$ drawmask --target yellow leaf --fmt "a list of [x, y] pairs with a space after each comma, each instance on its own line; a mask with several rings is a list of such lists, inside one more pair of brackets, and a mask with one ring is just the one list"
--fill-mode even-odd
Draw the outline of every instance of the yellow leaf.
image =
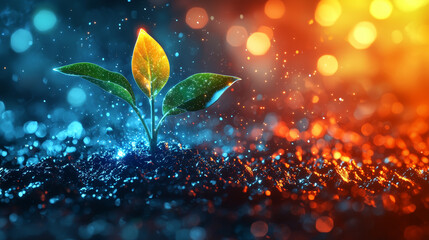
[[165, 85], [168, 80], [170, 71], [170, 66], [166, 55], [162, 47], [144, 30], [140, 29], [134, 50], [132, 60], [132, 72], [135, 80], [142, 91], [149, 97], [155, 97]]

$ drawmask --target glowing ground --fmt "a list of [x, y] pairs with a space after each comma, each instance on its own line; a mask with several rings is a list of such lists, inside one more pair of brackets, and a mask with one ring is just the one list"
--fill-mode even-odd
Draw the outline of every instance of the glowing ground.
[[0, 191], [2, 216], [9, 216], [0, 220], [11, 239], [36, 238], [52, 239], [57, 238], [77, 238], [136, 239], [140, 238], [159, 239], [218, 239], [224, 237], [247, 239], [252, 237], [305, 239], [310, 238], [366, 239], [395, 238], [403, 231], [402, 227], [412, 222], [405, 230], [408, 234], [426, 236], [425, 217], [429, 213], [428, 174], [406, 166], [396, 167], [389, 161], [362, 165], [353, 161], [345, 162], [339, 159], [330, 160], [315, 158], [305, 146], [296, 148], [289, 144], [289, 151], [295, 149], [297, 153], [241, 160], [235, 156], [219, 156], [202, 149], [198, 150], [184, 149], [180, 146], [160, 143], [161, 150], [154, 156], [149, 156], [146, 149], [136, 148], [118, 160], [117, 151], [99, 153], [84, 159], [75, 153], [62, 158], [48, 158], [37, 164], [18, 169], [0, 168], [2, 186]]

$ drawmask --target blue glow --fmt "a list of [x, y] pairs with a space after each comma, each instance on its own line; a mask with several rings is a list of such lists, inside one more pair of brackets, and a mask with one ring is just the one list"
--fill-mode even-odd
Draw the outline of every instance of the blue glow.
[[76, 139], [82, 138], [81, 137], [83, 133], [83, 127], [81, 123], [77, 121], [73, 121], [73, 122], [69, 124], [67, 130], [68, 136]]
[[1, 100], [0, 102], [0, 116], [5, 110], [5, 106], [3, 102]]
[[32, 35], [28, 30], [22, 29], [18, 29], [12, 34], [10, 39], [10, 43], [12, 50], [18, 53], [21, 53], [26, 51], [33, 43], [33, 39]]
[[85, 137], [83, 141], [87, 146], [91, 141], [92, 140], [88, 137]]
[[119, 149], [116, 157], [118, 159], [124, 157], [126, 155], [124, 151], [121, 149]]
[[33, 23], [37, 30], [44, 32], [49, 30], [53, 28], [55, 25], [57, 21], [56, 15], [51, 11], [49, 10], [39, 10], [41, 11], [37, 12], [33, 19]]
[[83, 105], [85, 103], [86, 99], [86, 95], [85, 91], [78, 87], [74, 87], [76, 88], [72, 88], [68, 93], [67, 98], [68, 103], [74, 107], [79, 107]]
[[211, 105], [215, 102], [216, 102], [229, 86], [225, 87], [222, 89], [214, 93], [211, 99], [206, 105], [206, 107], [212, 106]]
[[29, 121], [24, 124], [24, 131], [28, 134], [33, 134], [37, 131], [38, 127], [38, 122], [36, 121]]

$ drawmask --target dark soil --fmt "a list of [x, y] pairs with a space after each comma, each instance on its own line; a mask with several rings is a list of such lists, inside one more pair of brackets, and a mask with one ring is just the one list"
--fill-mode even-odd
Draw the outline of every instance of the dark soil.
[[159, 151], [152, 155], [145, 149], [136, 149], [119, 159], [114, 151], [95, 154], [85, 159], [77, 154], [67, 156], [63, 158], [47, 158], [37, 164], [21, 168], [5, 167], [0, 168], [0, 239], [207, 239], [300, 239], [429, 239], [429, 193], [428, 172], [422, 173], [410, 168], [399, 168], [384, 162], [359, 166], [354, 161], [346, 162], [338, 160], [327, 161], [291, 154], [269, 157], [255, 156], [249, 159], [240, 159], [235, 156], [222, 157], [205, 150], [183, 149], [179, 146], [162, 143]]

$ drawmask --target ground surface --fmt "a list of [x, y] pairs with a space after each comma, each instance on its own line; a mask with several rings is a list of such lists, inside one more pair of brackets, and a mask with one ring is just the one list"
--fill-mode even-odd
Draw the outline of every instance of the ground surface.
[[152, 155], [145, 149], [136, 148], [120, 158], [115, 150], [94, 154], [87, 158], [74, 153], [63, 158], [47, 158], [37, 164], [17, 169], [12, 165], [0, 167], [0, 239], [209, 239], [334, 239], [427, 239], [429, 235], [429, 192], [428, 173], [405, 167], [397, 167], [389, 161], [362, 165], [352, 161], [317, 159], [301, 148], [287, 149], [294, 154], [275, 154], [268, 157], [256, 156], [250, 159], [240, 159], [235, 156], [219, 156], [207, 150], [183, 149], [179, 146], [162, 143], [159, 151]]

